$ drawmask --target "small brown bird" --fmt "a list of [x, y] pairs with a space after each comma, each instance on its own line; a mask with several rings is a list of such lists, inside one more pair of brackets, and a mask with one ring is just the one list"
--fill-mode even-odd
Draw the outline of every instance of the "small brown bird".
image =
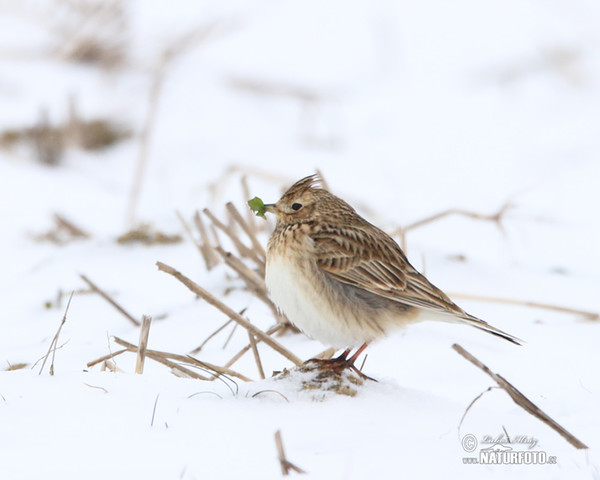
[[[266, 266], [266, 284], [275, 302], [293, 324], [309, 336], [331, 346], [346, 349], [342, 355], [332, 362], [352, 368], [357, 357], [371, 342], [393, 330], [415, 322], [429, 319], [468, 324], [517, 344], [520, 340], [467, 313], [451, 301], [449, 297], [431, 283], [411, 265], [398, 244], [387, 234], [361, 217], [349, 204], [319, 186], [319, 176], [313, 175], [300, 180], [287, 190], [276, 204], [265, 204], [266, 212], [276, 214], [276, 227], [268, 243]], [[357, 351], [351, 358], [347, 358], [351, 350], [357, 346]]]

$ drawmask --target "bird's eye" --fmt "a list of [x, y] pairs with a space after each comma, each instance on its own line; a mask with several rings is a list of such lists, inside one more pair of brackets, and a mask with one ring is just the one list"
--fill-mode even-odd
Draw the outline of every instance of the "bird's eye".
[[301, 209], [302, 208], [302, 204], [298, 203], [293, 203], [295, 204], [292, 204], [291, 208], [295, 211], [297, 211]]

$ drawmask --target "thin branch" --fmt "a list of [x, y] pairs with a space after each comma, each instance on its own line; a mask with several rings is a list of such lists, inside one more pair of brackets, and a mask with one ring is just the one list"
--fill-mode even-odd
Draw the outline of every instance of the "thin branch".
[[56, 347], [60, 333], [64, 324], [66, 323], [67, 313], [69, 309], [74, 292], [72, 292], [67, 303], [63, 317], [56, 333], [51, 342], [50, 346], [46, 355], [42, 363], [39, 373], [41, 375], [47, 360], [52, 352], [52, 359], [49, 372], [52, 377], [54, 374], [54, 363], [55, 357]]
[[84, 382], [84, 386], [85, 385], [93, 389], [96, 389], [101, 390], [105, 393], [109, 393], [108, 390], [100, 386], [97, 386], [89, 384]]
[[228, 319], [227, 321], [212, 333], [197, 347], [190, 352], [191, 354], [195, 354], [199, 353], [209, 340], [213, 338], [225, 328], [233, 321], [232, 319]]
[[467, 414], [476, 402], [480, 399], [487, 393], [491, 390], [501, 388], [497, 386], [490, 386], [471, 401], [471, 402], [465, 410], [465, 411], [462, 416], [458, 426], [458, 430], [460, 431], [460, 429]]
[[242, 261], [230, 252], [226, 252], [221, 246], [215, 248], [215, 250], [222, 258], [228, 266], [238, 274], [254, 294], [270, 308], [278, 323], [288, 323], [287, 318], [279, 312], [279, 310], [269, 296], [267, 288], [264, 279], [251, 269], [245, 265], [243, 261]]
[[301, 474], [305, 474], [306, 472], [300, 468], [293, 464], [287, 460], [283, 446], [280, 429], [275, 432], [275, 441], [279, 460], [282, 471], [282, 475], [288, 475], [290, 470], [294, 471]]
[[130, 322], [139, 327], [141, 323], [131, 315], [122, 307], [105, 292], [102, 290], [84, 275], [80, 273], [80, 278], [86, 282], [91, 289], [102, 297], [112, 305], [116, 309], [127, 318]]
[[[211, 370], [215, 372], [219, 375], [227, 375], [238, 378], [244, 381], [248, 382], [252, 380], [240, 373], [225, 367], [221, 367], [204, 361], [199, 360], [189, 355], [184, 355], [148, 349], [145, 355], [157, 361], [164, 360], [172, 360], [197, 366], [207, 370]], [[113, 337], [114, 342], [124, 347], [129, 351], [135, 353], [138, 351], [138, 347], [118, 337]], [[205, 380], [211, 380], [205, 377], [201, 378]]]
[[489, 296], [483, 296], [467, 294], [453, 293], [448, 296], [469, 300], [516, 305], [549, 310], [580, 315], [589, 320], [595, 321], [600, 319], [600, 314], [595, 312], [548, 304], [538, 302]]
[[232, 229], [231, 227], [224, 224], [217, 218], [206, 207], [203, 212], [211, 221], [215, 227], [224, 232], [231, 240], [241, 256], [245, 258], [249, 258], [255, 261], [258, 265], [262, 265], [264, 270], [264, 260], [261, 259], [255, 251], [249, 248], [240, 241], [236, 233]]
[[234, 219], [240, 226], [248, 236], [251, 242], [253, 247], [258, 254], [262, 259], [266, 259], [266, 253], [263, 247], [254, 234], [254, 233], [232, 202], [228, 202], [225, 206]]
[[54, 220], [58, 227], [66, 230], [70, 233], [72, 237], [85, 238], [90, 238], [89, 234], [62, 216], [55, 212], [53, 215]]
[[240, 324], [235, 323], [224, 343], [222, 347], [222, 350], [225, 350], [227, 347], [233, 336], [239, 325]]
[[302, 360], [278, 342], [273, 339], [267, 334], [258, 328], [197, 284], [173, 268], [161, 262], [156, 263], [159, 270], [169, 274], [173, 276], [187, 287], [191, 291], [222, 312], [252, 333], [258, 338], [296, 365], [302, 364]]
[[425, 225], [436, 221], [447, 216], [454, 215], [464, 216], [468, 218], [479, 220], [491, 221], [500, 225], [503, 218], [508, 210], [513, 207], [512, 203], [508, 202], [501, 206], [499, 210], [492, 214], [483, 214], [460, 209], [449, 209], [430, 216], [412, 223], [402, 228], [405, 232]]
[[211, 242], [209, 238], [203, 221], [198, 211], [196, 211], [193, 218], [195, 224], [200, 234], [200, 243], [199, 248], [205, 262], [206, 267], [209, 272], [214, 266], [219, 264], [220, 260], [218, 256], [214, 251], [214, 247]]
[[[247, 352], [251, 349], [251, 345], [249, 344], [244, 347], [229, 360], [225, 365], [225, 367], [230, 367], [235, 363]], [[268, 329], [265, 333], [270, 336], [285, 327], [281, 324], [276, 324]], [[255, 339], [257, 343], [260, 342], [260, 337], [259, 339]]]
[[[210, 379], [180, 365], [164, 357], [165, 356], [156, 355], [156, 352], [152, 350], [147, 350], [146, 355], [147, 357], [172, 369], [183, 373], [188, 377], [206, 381], [209, 381]], [[137, 346], [123, 340], [117, 337], [113, 337], [114, 341], [118, 344], [127, 348], [127, 350], [133, 353], [137, 353]]]
[[265, 377], [264, 371], [258, 350], [256, 345], [256, 341], [254, 335], [253, 335], [249, 332], [248, 331], [248, 335], [250, 342], [251, 348], [253, 353], [260, 379], [264, 381]]
[[506, 202], [498, 211], [492, 214], [484, 214], [468, 211], [461, 209], [449, 209], [414, 222], [403, 227], [399, 227], [391, 232], [389, 236], [395, 236], [399, 235], [401, 239], [401, 247], [406, 251], [406, 234], [407, 232], [451, 215], [459, 215], [478, 220], [482, 220], [495, 222], [502, 231], [502, 220], [508, 210], [514, 206], [510, 202]]
[[534, 404], [502, 376], [496, 373], [492, 372], [489, 368], [458, 344], [454, 344], [452, 348], [469, 361], [488, 375], [497, 383], [499, 387], [506, 391], [515, 403], [553, 429], [572, 445], [578, 449], [587, 449], [588, 447], [556, 422]]
[[152, 318], [146, 315], [143, 315], [142, 327], [141, 327], [139, 340], [138, 345], [139, 345], [137, 353], [135, 372], [137, 374], [142, 374], [143, 372], [145, 359], [147, 348], [149, 334]]
[[129, 351], [127, 348], [112, 352], [87, 363], [87, 367], [90, 368], [98, 364]]
[[175, 213], [183, 227], [188, 237], [201, 253], [203, 253], [202, 250], [202, 244], [195, 238], [189, 225], [179, 210], [175, 210]]

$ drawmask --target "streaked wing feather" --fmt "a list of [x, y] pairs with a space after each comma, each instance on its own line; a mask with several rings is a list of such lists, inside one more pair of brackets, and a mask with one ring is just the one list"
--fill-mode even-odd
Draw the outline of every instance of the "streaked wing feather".
[[326, 228], [312, 235], [316, 247], [317, 264], [324, 273], [334, 279], [397, 302], [416, 307], [459, 316], [468, 315], [457, 306], [440, 290], [429, 282], [426, 278], [413, 268], [400, 248], [391, 238], [372, 225], [365, 222], [359, 229], [354, 227], [334, 228]]

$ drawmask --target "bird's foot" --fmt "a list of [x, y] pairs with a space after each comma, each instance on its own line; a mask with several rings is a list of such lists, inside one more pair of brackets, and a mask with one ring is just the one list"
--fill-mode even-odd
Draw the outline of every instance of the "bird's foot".
[[349, 369], [356, 373], [361, 378], [364, 380], [378, 381], [361, 372], [354, 364], [358, 356], [366, 347], [366, 345], [360, 348], [352, 357], [348, 358], [350, 351], [350, 349], [345, 350], [340, 356], [329, 359], [320, 359], [314, 358], [307, 361], [304, 363], [309, 363], [318, 364], [317, 368], [320, 370], [332, 370], [336, 372], [340, 372]]

